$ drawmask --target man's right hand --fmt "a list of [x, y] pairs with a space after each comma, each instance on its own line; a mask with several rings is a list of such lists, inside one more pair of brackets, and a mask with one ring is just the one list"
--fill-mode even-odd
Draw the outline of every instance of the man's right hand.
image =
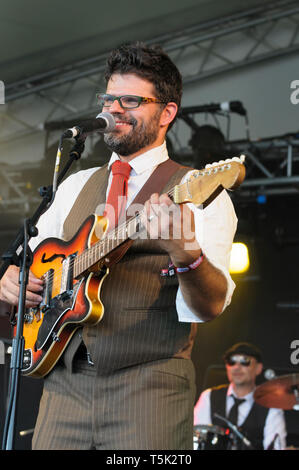
[[[0, 300], [4, 301], [14, 306], [18, 305], [19, 297], [19, 268], [15, 266], [9, 266], [2, 279], [0, 283]], [[29, 274], [27, 287], [26, 294], [26, 308], [31, 307], [37, 307], [43, 299], [41, 295], [43, 288], [43, 282], [40, 278], [39, 280], [30, 270]]]

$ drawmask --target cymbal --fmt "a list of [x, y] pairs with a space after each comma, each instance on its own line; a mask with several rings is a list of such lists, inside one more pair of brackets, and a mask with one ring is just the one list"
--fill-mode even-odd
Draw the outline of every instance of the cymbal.
[[268, 408], [277, 408], [285, 410], [296, 409], [294, 410], [299, 410], [299, 374], [290, 374], [278, 377], [262, 384], [257, 387], [254, 393], [254, 398], [257, 403]]

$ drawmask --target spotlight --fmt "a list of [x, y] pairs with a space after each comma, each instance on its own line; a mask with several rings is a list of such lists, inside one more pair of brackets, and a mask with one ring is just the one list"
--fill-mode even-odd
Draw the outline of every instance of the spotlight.
[[229, 269], [230, 273], [242, 273], [246, 272], [249, 268], [249, 258], [248, 249], [246, 245], [243, 243], [239, 242], [237, 243], [233, 243], [230, 260], [230, 265]]

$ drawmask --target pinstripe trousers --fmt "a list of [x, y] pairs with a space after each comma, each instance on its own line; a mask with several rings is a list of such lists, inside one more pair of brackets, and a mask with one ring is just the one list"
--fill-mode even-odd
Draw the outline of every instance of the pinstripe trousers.
[[72, 374], [63, 366], [57, 366], [46, 379], [38, 417], [33, 438], [33, 449], [48, 450], [92, 449], [107, 450], [193, 450], [193, 410], [195, 394], [195, 378], [194, 367], [191, 360], [172, 358], [119, 370], [109, 375], [97, 375], [96, 369], [88, 366], [76, 368]]

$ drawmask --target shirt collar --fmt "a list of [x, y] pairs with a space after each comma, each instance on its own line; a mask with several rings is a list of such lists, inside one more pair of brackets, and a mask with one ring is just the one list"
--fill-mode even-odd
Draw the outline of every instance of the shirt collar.
[[[148, 151], [136, 157], [129, 162], [136, 175], [137, 174], [140, 174], [152, 168], [165, 161], [169, 158], [165, 140], [163, 144]], [[119, 160], [119, 155], [113, 152], [109, 161], [108, 166], [109, 171], [114, 161]]]
[[[231, 383], [228, 388], [227, 395], [228, 396], [236, 396], [234, 397], [238, 398], [234, 391], [233, 386]], [[247, 401], [249, 400], [249, 401], [253, 400], [253, 398], [254, 390], [241, 398]]]

